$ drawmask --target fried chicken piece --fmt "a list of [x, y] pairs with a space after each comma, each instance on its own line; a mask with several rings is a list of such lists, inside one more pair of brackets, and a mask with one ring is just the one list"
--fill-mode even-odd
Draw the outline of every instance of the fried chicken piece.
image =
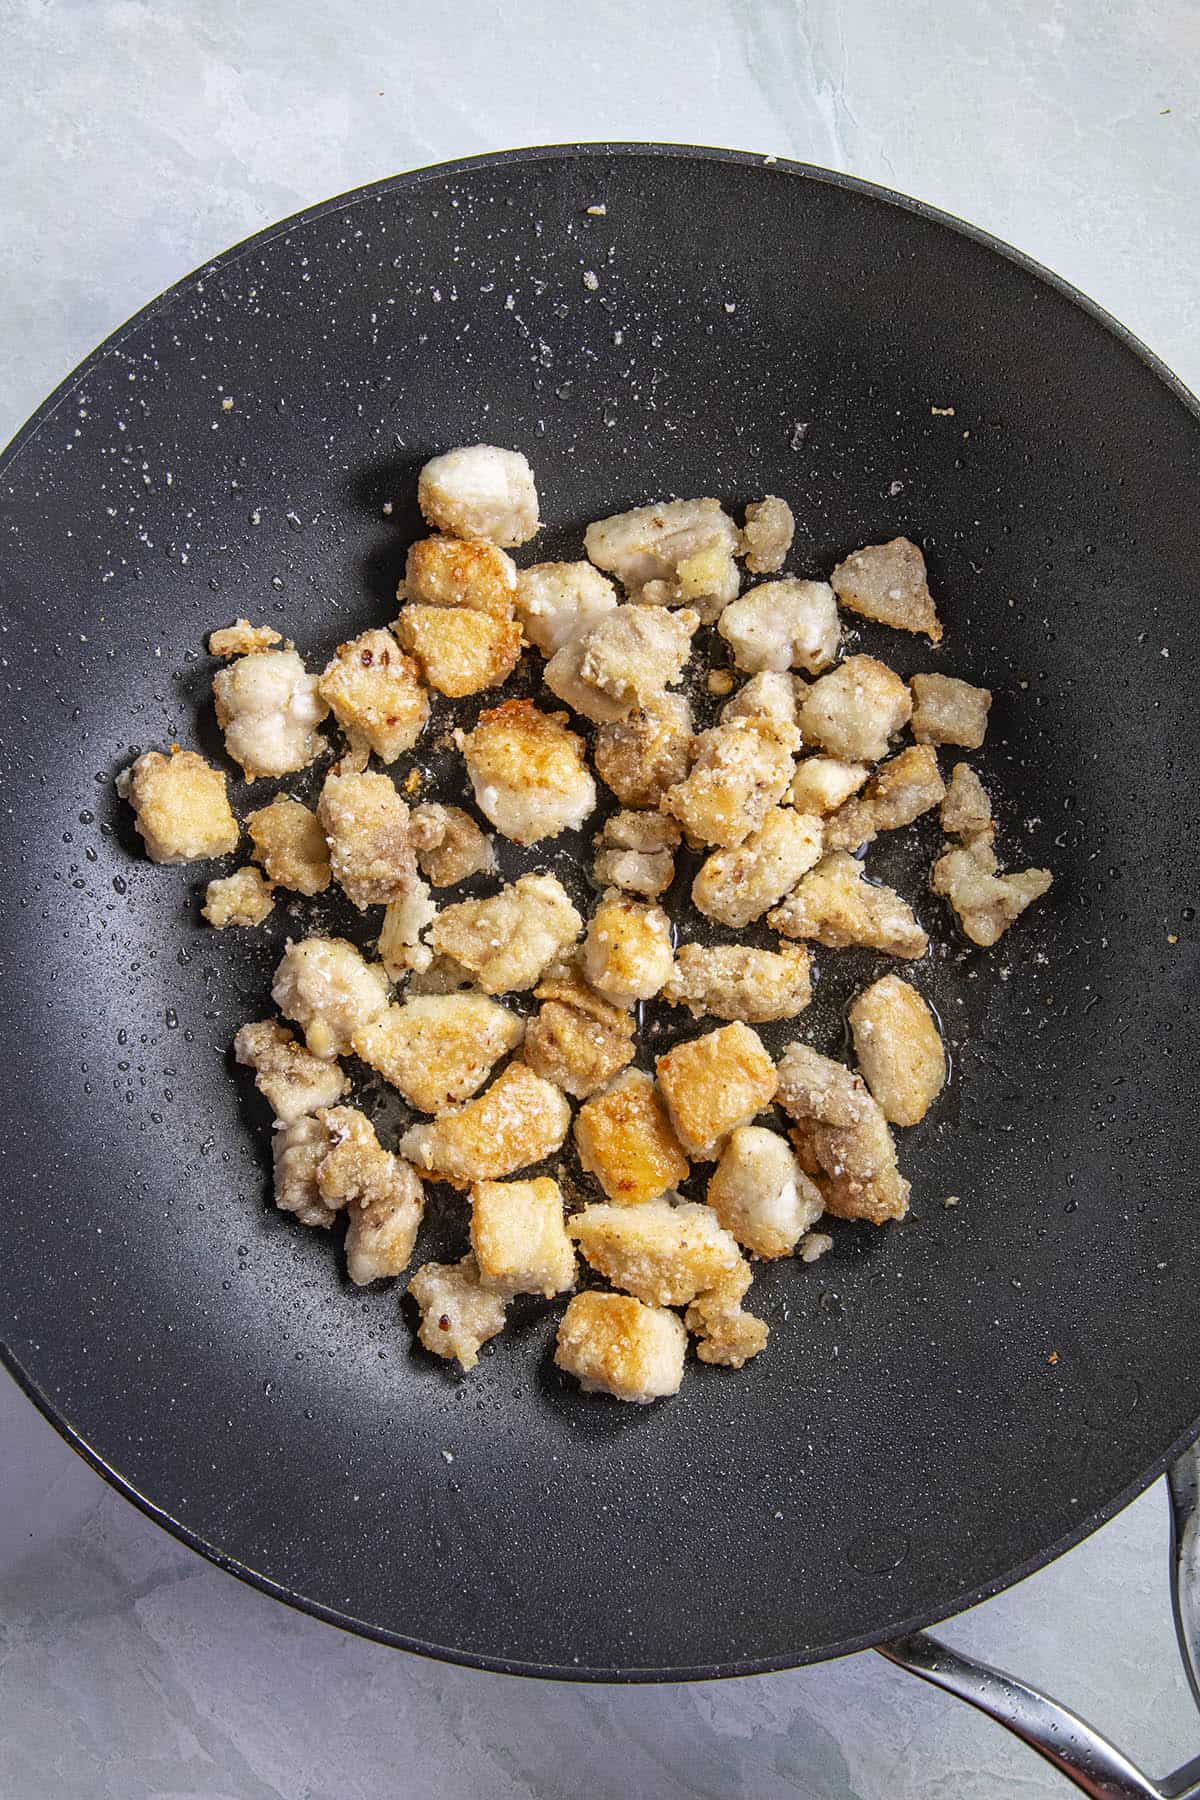
[[390, 631], [375, 628], [341, 644], [319, 678], [318, 691], [353, 745], [364, 746], [388, 764], [415, 745], [429, 716], [429, 700], [416, 661], [402, 652]]
[[303, 1224], [315, 1228], [327, 1229], [333, 1224], [337, 1208], [322, 1200], [317, 1181], [317, 1171], [329, 1148], [328, 1135], [321, 1115], [303, 1114], [276, 1130], [272, 1137], [272, 1150], [275, 1204], [278, 1210], [292, 1214]]
[[910, 1188], [897, 1169], [895, 1144], [883, 1113], [859, 1076], [806, 1045], [797, 1042], [790, 1046], [779, 1063], [777, 1099], [784, 1110], [798, 1123], [792, 1137], [802, 1167], [812, 1174], [829, 1213], [836, 1217], [858, 1219], [878, 1224], [906, 1215]]
[[590, 1291], [575, 1295], [569, 1303], [558, 1328], [554, 1363], [577, 1378], [584, 1393], [602, 1392], [620, 1400], [643, 1405], [677, 1392], [682, 1382], [687, 1341], [685, 1330], [677, 1315], [664, 1308], [647, 1306], [627, 1295]]
[[833, 851], [803, 878], [786, 900], [768, 915], [768, 924], [788, 938], [811, 939], [831, 949], [859, 945], [907, 959], [923, 956], [930, 942], [909, 905], [893, 889], [866, 879], [860, 864], [846, 851]]
[[341, 775], [332, 772], [325, 780], [318, 804], [318, 817], [329, 846], [332, 874], [350, 901], [361, 912], [374, 905], [385, 905], [411, 891], [418, 880], [416, 860], [410, 837], [408, 808], [389, 776], [376, 773]]
[[692, 901], [703, 914], [731, 928], [740, 929], [765, 913], [795, 886], [799, 879], [820, 860], [823, 853], [822, 822], [816, 815], [797, 813], [792, 808], [774, 807], [767, 813], [760, 827], [735, 848], [714, 851], [699, 869], [692, 886]]
[[690, 775], [667, 791], [662, 802], [663, 809], [678, 819], [691, 840], [727, 848], [736, 847], [762, 826], [771, 807], [779, 802], [793, 779], [793, 754], [800, 740], [795, 727], [758, 715], [737, 720], [701, 733], [695, 743], [696, 753]]
[[[736, 719], [761, 715], [792, 726], [796, 725], [798, 705], [803, 694], [798, 691], [798, 679], [790, 673], [767, 669], [754, 674], [723, 706], [720, 716], [721, 724], [727, 724]], [[807, 692], [807, 684], [803, 684], [803, 693]]]
[[149, 859], [159, 864], [175, 864], [224, 856], [236, 849], [241, 831], [228, 802], [226, 777], [195, 752], [173, 749], [168, 757], [154, 750], [143, 754], [116, 779], [118, 796], [129, 801], [134, 811], [136, 828], [144, 842]]
[[887, 755], [889, 739], [909, 721], [912, 703], [908, 688], [898, 675], [872, 657], [856, 654], [812, 685], [798, 709], [797, 721], [805, 743], [818, 746], [831, 756], [849, 762], [875, 763]]
[[616, 1287], [651, 1305], [685, 1306], [697, 1296], [720, 1286], [744, 1263], [736, 1240], [720, 1225], [712, 1209], [703, 1205], [660, 1198], [633, 1207], [603, 1203], [590, 1205], [567, 1220], [567, 1229], [586, 1261]]
[[669, 610], [626, 604], [603, 613], [598, 620], [577, 636], [570, 637], [545, 665], [544, 680], [549, 690], [583, 716], [596, 724], [612, 723], [656, 698], [680, 679], [690, 653], [691, 639], [699, 623], [699, 615], [691, 609]]
[[462, 992], [444, 995], [412, 997], [388, 1008], [353, 1034], [353, 1052], [378, 1072], [417, 1110], [435, 1115], [468, 1099], [481, 1087], [496, 1062], [521, 1042], [525, 1021], [492, 999], [475, 992]]
[[765, 1348], [769, 1337], [769, 1328], [763, 1320], [745, 1310], [736, 1302], [731, 1303], [719, 1289], [716, 1293], [698, 1296], [685, 1313], [686, 1328], [697, 1336], [696, 1355], [704, 1363], [738, 1369]]
[[861, 788], [871, 772], [865, 763], [852, 763], [821, 755], [805, 757], [798, 764], [791, 791], [791, 803], [798, 812], [825, 815], [833, 813]]
[[463, 809], [434, 802], [423, 802], [412, 808], [410, 815], [410, 835], [422, 873], [433, 887], [453, 886], [476, 874], [495, 872], [496, 860], [492, 841]]
[[251, 928], [263, 923], [273, 910], [275, 902], [272, 890], [257, 868], [246, 865], [228, 876], [212, 880], [207, 884], [205, 902], [201, 909], [202, 915], [216, 930], [234, 927]]
[[558, 1089], [520, 1062], [511, 1062], [482, 1094], [462, 1107], [411, 1127], [400, 1141], [399, 1150], [421, 1170], [462, 1189], [477, 1181], [503, 1178], [540, 1161], [561, 1147], [570, 1123], [570, 1106]]
[[746, 1249], [768, 1260], [790, 1255], [824, 1211], [823, 1198], [811, 1178], [803, 1172], [788, 1142], [775, 1131], [749, 1125], [732, 1132], [709, 1183], [706, 1198], [722, 1226]]
[[346, 1256], [348, 1277], [356, 1285], [365, 1285], [374, 1280], [399, 1275], [409, 1264], [424, 1209], [424, 1193], [413, 1167], [380, 1145], [373, 1125], [359, 1109], [341, 1106], [321, 1112], [329, 1148], [316, 1167], [316, 1183], [321, 1199], [331, 1211], [347, 1208]]
[[216, 716], [224, 734], [226, 750], [250, 780], [287, 774], [308, 766], [324, 749], [324, 739], [316, 728], [329, 709], [319, 692], [317, 676], [308, 673], [296, 651], [276, 649], [249, 653], [216, 673], [213, 682]]
[[299, 1044], [292, 1032], [273, 1019], [244, 1024], [236, 1034], [233, 1045], [236, 1061], [255, 1070], [255, 1084], [279, 1120], [286, 1125], [322, 1108], [335, 1106], [349, 1090], [349, 1081], [336, 1060], [319, 1058]]
[[744, 558], [747, 570], [753, 574], [771, 574], [781, 569], [794, 539], [795, 523], [791, 507], [779, 496], [767, 496], [761, 501], [748, 504], [745, 511], [745, 523], [741, 536], [740, 553]]
[[349, 1052], [355, 1032], [383, 1011], [388, 1002], [389, 984], [383, 968], [366, 962], [354, 945], [340, 938], [312, 937], [298, 942], [289, 942], [275, 973], [272, 997], [281, 1012], [301, 1027], [310, 1053], [324, 1061]]
[[284, 641], [279, 633], [268, 627], [254, 626], [246, 618], [238, 618], [232, 627], [218, 628], [209, 634], [208, 649], [211, 655], [222, 658], [239, 656], [269, 649], [280, 644]]
[[432, 953], [421, 936], [437, 915], [437, 908], [424, 881], [417, 876], [404, 892], [387, 903], [377, 945], [379, 959], [390, 978], [399, 982], [407, 973], [426, 970], [432, 962]]
[[417, 500], [423, 516], [434, 529], [462, 539], [482, 538], [509, 550], [528, 541], [539, 530], [539, 501], [532, 469], [526, 457], [517, 451], [482, 444], [456, 448], [432, 458], [423, 466], [418, 479]]
[[946, 792], [934, 749], [927, 744], [905, 749], [877, 768], [862, 794], [850, 799], [825, 822], [824, 834], [827, 850], [854, 850], [872, 842], [879, 833], [904, 827], [942, 802]]
[[552, 961], [577, 941], [584, 923], [557, 878], [550, 875], [526, 875], [488, 899], [464, 901], [441, 910], [428, 935], [431, 948], [473, 974], [484, 993], [495, 994], [532, 988]]
[[585, 533], [585, 549], [592, 563], [621, 581], [631, 599], [672, 606], [682, 604], [695, 606], [707, 623], [738, 593], [739, 577], [734, 557], [740, 547], [737, 528], [716, 499], [704, 498], [644, 505], [590, 524]]
[[421, 1309], [419, 1340], [425, 1349], [440, 1357], [456, 1360], [465, 1372], [477, 1366], [481, 1346], [502, 1331], [506, 1317], [506, 1300], [481, 1286], [474, 1254], [468, 1253], [456, 1264], [429, 1262], [420, 1267], [409, 1281], [407, 1292]]
[[685, 779], [694, 742], [687, 700], [680, 694], [661, 694], [624, 719], [601, 725], [595, 738], [594, 757], [596, 772], [624, 806], [634, 808], [656, 808], [667, 790]]
[[572, 1289], [576, 1283], [576, 1258], [565, 1224], [563, 1195], [556, 1180], [541, 1177], [517, 1182], [478, 1181], [471, 1188], [470, 1238], [482, 1286], [507, 1298], [520, 1293], [539, 1294], [548, 1299]]
[[518, 572], [515, 564], [505, 551], [488, 541], [436, 536], [417, 541], [408, 550], [402, 593], [398, 591], [398, 598], [421, 606], [460, 607], [489, 614], [498, 620], [512, 620], [517, 596]]
[[909, 684], [914, 703], [911, 724], [913, 736], [918, 744], [954, 745], [972, 749], [979, 749], [984, 741], [992, 695], [989, 690], [943, 674], [917, 674], [912, 677]]
[[629, 1012], [603, 998], [585, 981], [575, 966], [552, 968], [533, 992], [542, 1003], [536, 1016], [527, 1024], [522, 1058], [534, 1071], [576, 1099], [586, 1099], [630, 1063], [634, 1054], [635, 1021]]
[[247, 816], [246, 824], [254, 849], [254, 860], [261, 864], [270, 882], [306, 896], [312, 896], [327, 889], [332, 879], [327, 842], [316, 815], [306, 806], [291, 797], [281, 796]]
[[854, 613], [900, 630], [926, 634], [934, 645], [941, 641], [943, 633], [927, 583], [925, 562], [921, 550], [907, 538], [899, 537], [886, 543], [865, 547], [849, 555], [834, 570], [830, 580], [841, 605]]
[[625, 810], [610, 816], [596, 842], [596, 855], [593, 865], [593, 879], [602, 888], [616, 888], [652, 899], [666, 891], [674, 878], [674, 853], [682, 837], [676, 822], [657, 811]]
[[969, 844], [946, 851], [933, 865], [931, 884], [934, 892], [948, 899], [967, 938], [984, 949], [993, 946], [1020, 914], [1051, 887], [1053, 876], [1047, 869], [1030, 868], [1018, 873], [998, 874], [989, 835], [972, 839]]
[[795, 1016], [811, 1002], [810, 960], [804, 945], [784, 945], [776, 952], [744, 945], [703, 946], [692, 942], [677, 946], [674, 969], [660, 997], [672, 1005], [686, 1005], [695, 1017], [710, 1015], [724, 1020], [757, 1023]]
[[657, 994], [671, 974], [673, 955], [670, 919], [659, 906], [638, 902], [617, 889], [606, 890], [587, 928], [583, 953], [583, 971], [593, 987], [614, 1004], [627, 1006]]
[[948, 836], [960, 838], [969, 845], [974, 839], [985, 839], [989, 844], [994, 833], [994, 822], [990, 799], [978, 775], [968, 764], [960, 762], [954, 766], [940, 815], [943, 830]]
[[656, 1060], [658, 1084], [683, 1150], [695, 1160], [716, 1160], [730, 1132], [748, 1123], [774, 1099], [776, 1071], [758, 1035], [745, 1023], [734, 1022], [677, 1046]]
[[404, 604], [393, 629], [403, 649], [416, 659], [429, 685], [449, 698], [460, 698], [503, 683], [518, 664], [522, 645], [521, 630], [516, 620], [502, 619], [472, 608]]
[[759, 584], [724, 609], [718, 625], [719, 634], [731, 647], [737, 668], [751, 672], [797, 668], [816, 676], [837, 658], [842, 631], [833, 590], [827, 583], [790, 578]]
[[527, 640], [549, 659], [572, 638], [582, 635], [618, 604], [613, 584], [590, 561], [540, 563], [519, 571], [516, 600], [517, 610]]
[[581, 1107], [573, 1129], [581, 1166], [598, 1181], [609, 1200], [621, 1206], [639, 1205], [655, 1199], [687, 1179], [690, 1169], [650, 1076], [641, 1070], [629, 1070]]
[[870, 1091], [891, 1125], [913, 1126], [922, 1120], [946, 1081], [946, 1055], [934, 1016], [922, 996], [908, 983], [896, 975], [886, 975], [857, 995], [847, 1014], [853, 1036], [856, 1058]]
[[596, 787], [588, 769], [584, 740], [566, 727], [566, 714], [542, 712], [529, 700], [513, 700], [481, 714], [475, 728], [463, 739], [463, 753], [477, 806], [505, 837], [526, 846], [580, 826], [596, 805]]

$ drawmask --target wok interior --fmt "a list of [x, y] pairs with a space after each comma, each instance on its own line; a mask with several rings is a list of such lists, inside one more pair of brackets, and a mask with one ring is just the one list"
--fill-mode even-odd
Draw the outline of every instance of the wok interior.
[[[27, 1001], [2, 1026], [12, 1079], [6, 1341], [26, 1380], [123, 1480], [217, 1555], [312, 1605], [398, 1641], [507, 1667], [575, 1674], [686, 1674], [815, 1659], [937, 1616], [1049, 1555], [1145, 1477], [1192, 1421], [1199, 1358], [1190, 1324], [1192, 1087], [1174, 1055], [1191, 1009], [1194, 619], [1188, 580], [1199, 551], [1196, 420], [1137, 355], [1051, 286], [964, 234], [850, 186], [713, 157], [549, 153], [402, 180], [247, 247], [133, 325], [9, 459], [4, 594], [11, 620], [1, 763], [7, 777], [5, 962]], [[1056, 887], [991, 954], [968, 950], [924, 885], [937, 831], [930, 821], [871, 852], [867, 866], [913, 900], [937, 947], [915, 976], [944, 1024], [954, 1077], [927, 1121], [899, 1137], [914, 1213], [899, 1229], [841, 1225], [823, 1262], [759, 1266], [753, 1298], [773, 1326], [769, 1350], [738, 1376], [692, 1364], [678, 1400], [643, 1410], [582, 1398], [549, 1362], [558, 1308], [528, 1300], [472, 1377], [461, 1381], [415, 1349], [394, 1288], [351, 1290], [334, 1246], [274, 1213], [265, 1194], [266, 1112], [231, 1075], [225, 1050], [239, 1022], [262, 1014], [283, 939], [327, 927], [369, 943], [376, 924], [323, 897], [244, 935], [197, 926], [202, 871], [150, 867], [110, 786], [132, 750], [177, 741], [217, 753], [203, 636], [239, 613], [285, 630], [318, 664], [343, 637], [390, 618], [405, 545], [417, 532], [414, 471], [433, 450], [481, 438], [527, 450], [549, 522], [532, 555], [576, 554], [587, 519], [669, 493], [788, 498], [799, 524], [788, 573], [823, 576], [850, 547], [906, 531], [924, 545], [947, 636], [941, 651], [869, 626], [857, 642], [904, 673], [934, 667], [992, 687], [996, 697], [980, 769], [995, 794], [1005, 864], [1051, 866]], [[797, 1022], [763, 1028], [773, 1051], [797, 1034], [839, 1054], [846, 1001], [887, 959], [819, 950], [815, 1005]], [[583, 837], [501, 858], [505, 876], [546, 865], [587, 893]], [[434, 1256], [462, 1247], [466, 1206], [441, 1190], [423, 1241]], [[642, 1057], [704, 1027], [667, 1008], [648, 1008]], [[460, 759], [433, 753], [423, 797], [463, 800]], [[686, 937], [712, 929], [686, 906], [686, 857], [670, 904]], [[371, 1108], [394, 1124], [404, 1111], [376, 1085]]]

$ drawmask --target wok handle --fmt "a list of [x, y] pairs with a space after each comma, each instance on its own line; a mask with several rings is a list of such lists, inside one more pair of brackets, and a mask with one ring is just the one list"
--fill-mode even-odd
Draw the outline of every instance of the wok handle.
[[[876, 1647], [890, 1662], [970, 1703], [1026, 1743], [1093, 1800], [1200, 1800], [1200, 1757], [1158, 1782], [1141, 1773], [1117, 1748], [1069, 1709], [1018, 1679], [954, 1649], [926, 1632], [915, 1632]], [[1194, 1698], [1200, 1706], [1200, 1440], [1180, 1457], [1168, 1474], [1172, 1521], [1171, 1564], [1174, 1615], [1181, 1654]]]

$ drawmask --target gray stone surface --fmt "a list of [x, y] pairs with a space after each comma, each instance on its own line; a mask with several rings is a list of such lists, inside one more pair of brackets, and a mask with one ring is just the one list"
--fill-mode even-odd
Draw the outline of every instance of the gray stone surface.
[[[842, 167], [925, 197], [996, 231], [1079, 283], [1153, 345], [1194, 386], [1200, 385], [1200, 257], [1195, 198], [1200, 167], [1200, 12], [1186, 0], [676, 0], [460, 2], [451, 9], [320, 0], [0, 0], [0, 441], [88, 349], [150, 297], [225, 245], [305, 203], [410, 165], [516, 143], [646, 137], [737, 145]], [[527, 1684], [418, 1662], [306, 1620], [216, 1572], [149, 1524], [69, 1452], [10, 1384], [0, 1380], [0, 1794], [19, 1800], [293, 1800], [525, 1800], [744, 1797], [748, 1800], [1051, 1800], [1063, 1783], [989, 1724], [867, 1656], [795, 1674], [718, 1685], [630, 1690]], [[1195, 1749], [1200, 1731], [1174, 1660], [1164, 1582], [1165, 1505], [1158, 1489], [1057, 1565], [948, 1628], [954, 1641], [1051, 1685], [1156, 1769]]]

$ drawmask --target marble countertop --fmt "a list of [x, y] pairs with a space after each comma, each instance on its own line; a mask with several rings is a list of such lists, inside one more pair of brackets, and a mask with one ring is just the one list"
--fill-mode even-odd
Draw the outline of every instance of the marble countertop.
[[[6, 103], [0, 111], [0, 443], [82, 356], [155, 293], [228, 244], [307, 203], [406, 167], [514, 144], [594, 139], [654, 139], [738, 146], [844, 168], [950, 208], [1039, 257], [1105, 304], [1200, 389], [1200, 13], [1192, 0], [897, 0], [595, 0], [589, 5], [463, 0], [443, 15], [408, 4], [206, 0], [0, 0]], [[213, 1569], [141, 1517], [68, 1450], [6, 1378], [0, 1376], [0, 1792], [20, 1800], [427, 1800], [708, 1800], [986, 1800], [1063, 1795], [1062, 1780], [990, 1724], [867, 1655], [801, 1672], [722, 1684], [631, 1689], [521, 1682], [423, 1662], [353, 1638], [287, 1610]], [[1161, 1485], [1060, 1563], [948, 1627], [951, 1640], [1048, 1685], [1157, 1773], [1196, 1750], [1200, 1729], [1174, 1655], [1165, 1577], [1166, 1509]]]

